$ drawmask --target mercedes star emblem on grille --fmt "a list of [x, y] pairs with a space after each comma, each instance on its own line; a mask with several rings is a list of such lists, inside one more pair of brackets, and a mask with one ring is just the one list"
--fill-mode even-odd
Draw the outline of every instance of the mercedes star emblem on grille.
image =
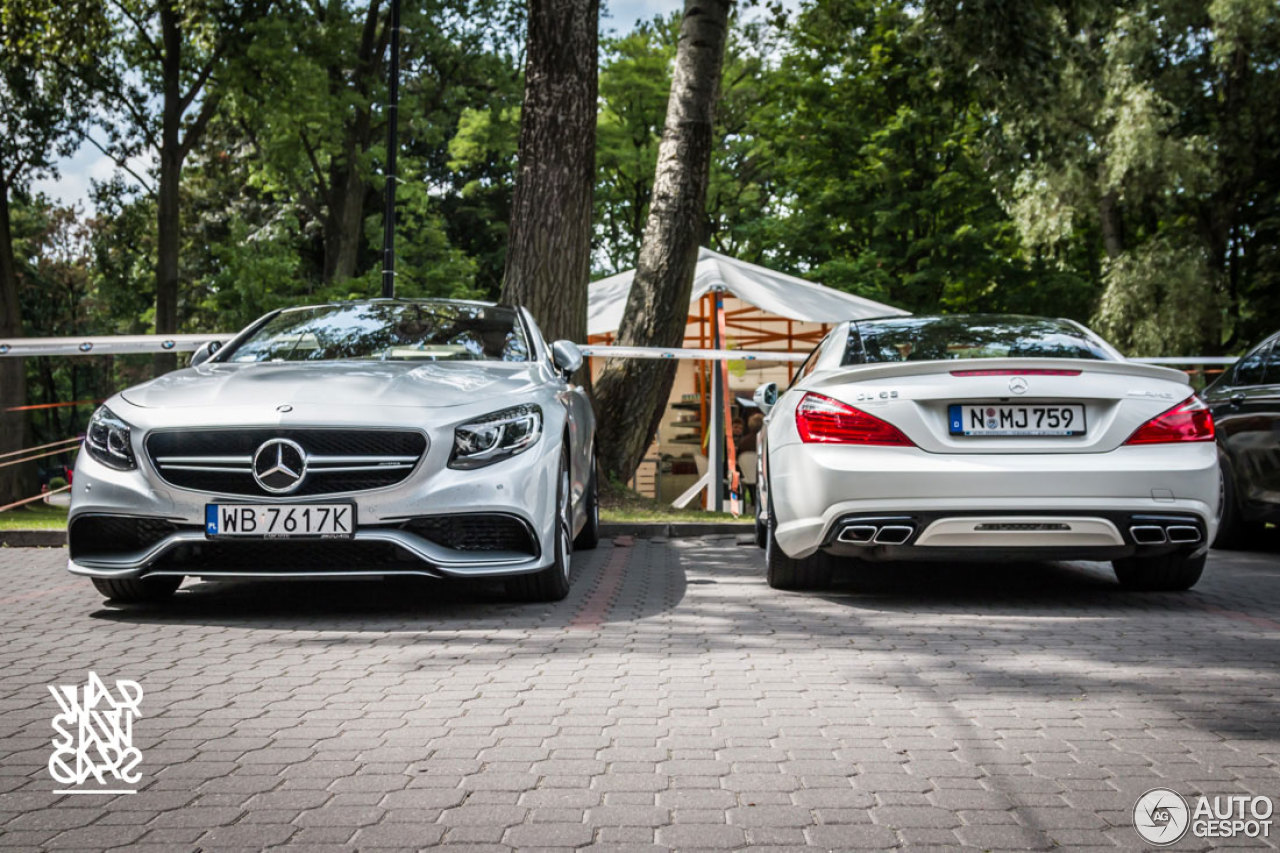
[[292, 492], [300, 485], [306, 474], [307, 459], [305, 451], [296, 443], [288, 439], [276, 438], [267, 441], [260, 445], [253, 458], [253, 478], [265, 490], [272, 493], [281, 494]]

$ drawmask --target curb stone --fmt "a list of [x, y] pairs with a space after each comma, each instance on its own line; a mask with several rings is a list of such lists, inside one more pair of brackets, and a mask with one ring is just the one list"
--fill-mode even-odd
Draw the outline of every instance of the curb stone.
[[0, 531], [0, 547], [62, 547], [66, 545], [67, 537], [65, 530], [54, 529], [50, 530], [16, 530]]

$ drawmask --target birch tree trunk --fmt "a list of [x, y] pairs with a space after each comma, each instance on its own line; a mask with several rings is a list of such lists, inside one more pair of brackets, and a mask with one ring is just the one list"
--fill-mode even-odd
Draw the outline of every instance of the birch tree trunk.
[[501, 297], [503, 302], [522, 305], [531, 311], [548, 340], [563, 338], [585, 343], [587, 285], [589, 281], [597, 99], [597, 62], [598, 0], [529, 0], [526, 76], [510, 234]]
[[[686, 0], [666, 121], [659, 150], [652, 199], [637, 268], [618, 334], [619, 345], [677, 347], [683, 341], [703, 222], [713, 136], [713, 119], [726, 41], [729, 0]], [[670, 360], [622, 359], [610, 361], [595, 383], [596, 410], [600, 423], [598, 433], [599, 459], [604, 472], [624, 482], [634, 473], [664, 414], [677, 366]]]

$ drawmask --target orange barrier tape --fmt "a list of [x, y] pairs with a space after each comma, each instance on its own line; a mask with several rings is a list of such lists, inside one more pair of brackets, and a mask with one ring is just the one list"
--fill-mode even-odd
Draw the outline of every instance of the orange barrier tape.
[[37, 404], [5, 408], [5, 412], [31, 411], [82, 405], [102, 403], [106, 398], [96, 400], [92, 399], [68, 402], [64, 402]]
[[41, 450], [80, 442], [82, 440], [79, 436], [74, 438], [66, 439], [38, 446], [0, 454], [0, 459], [4, 459], [10, 457]]
[[0, 513], [29, 503], [41, 500], [50, 495], [66, 491], [70, 489], [72, 485], [67, 485], [47, 492], [0, 507]]
[[78, 452], [78, 447], [73, 446], [65, 448], [52, 450], [22, 458], [10, 460], [5, 462], [0, 462], [0, 468], [32, 461], [38, 459], [63, 453]]

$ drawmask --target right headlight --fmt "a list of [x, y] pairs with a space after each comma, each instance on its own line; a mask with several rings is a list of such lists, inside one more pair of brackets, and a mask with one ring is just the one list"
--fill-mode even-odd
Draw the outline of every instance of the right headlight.
[[85, 448], [94, 459], [111, 468], [119, 470], [131, 470], [137, 467], [136, 458], [132, 447], [130, 426], [104, 406], [96, 410], [89, 421], [84, 444]]
[[459, 469], [472, 469], [491, 464], [523, 452], [536, 443], [542, 432], [542, 411], [536, 404], [526, 404], [493, 413], [455, 428], [454, 443], [448, 467]]

